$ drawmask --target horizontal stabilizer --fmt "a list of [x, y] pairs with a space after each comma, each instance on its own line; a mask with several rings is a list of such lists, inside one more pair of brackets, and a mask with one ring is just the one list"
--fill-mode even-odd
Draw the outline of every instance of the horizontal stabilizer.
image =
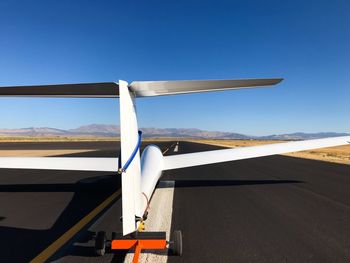
[[229, 90], [247, 88], [262, 86], [268, 86], [277, 84], [283, 80], [280, 78], [273, 79], [251, 79], [229, 80], [199, 80], [165, 81], [135, 81], [130, 84], [129, 87], [134, 93], [138, 97], [156, 96], [167, 95], [180, 94], [200, 92], [217, 91]]
[[[251, 79], [229, 80], [193, 80], [171, 81], [133, 81], [128, 87], [135, 97], [143, 97], [192, 93], [199, 92], [218, 91], [267, 86], [278, 84], [283, 79], [279, 78], [272, 79]], [[90, 83], [68, 84], [46, 85], [23, 86], [1, 87], [0, 85], [0, 96], [13, 97], [49, 97], [104, 98], [119, 98], [119, 84], [112, 82], [102, 82], [100, 83]]]
[[97, 158], [75, 157], [0, 157], [0, 168], [23, 169], [37, 169], [60, 170], [67, 170], [90, 171], [97, 171], [116, 172], [118, 169], [118, 158]]
[[297, 141], [264, 145], [218, 150], [202, 152], [168, 156], [164, 156], [164, 170], [166, 170], [196, 166], [216, 163], [239, 160], [286, 153], [328, 147], [350, 144], [350, 136], [342, 136], [344, 137], [339, 137], [320, 139], [301, 141]]
[[0, 96], [5, 96], [12, 97], [10, 96], [29, 97], [66, 97], [99, 98], [119, 97], [119, 87], [117, 83], [111, 82], [105, 82], [103, 83], [90, 83], [70, 84], [48, 85], [24, 86], [0, 87]]

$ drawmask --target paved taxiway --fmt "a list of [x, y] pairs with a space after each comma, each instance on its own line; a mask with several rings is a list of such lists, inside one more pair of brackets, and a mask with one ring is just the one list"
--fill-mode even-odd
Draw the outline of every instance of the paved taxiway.
[[[168, 171], [164, 173], [162, 180], [176, 180], [173, 205], [172, 230], [180, 229], [183, 231], [184, 253], [182, 257], [169, 257], [169, 262], [350, 262], [350, 166], [282, 156], [273, 156], [248, 160]], [[107, 173], [83, 172], [19, 170], [0, 169], [0, 242], [1, 258], [7, 262], [25, 262], [37, 256], [81, 219], [96, 208], [107, 198], [118, 191], [120, 184], [119, 178]], [[68, 244], [62, 246], [49, 260], [61, 262], [122, 262], [122, 254], [108, 254], [103, 258], [94, 257], [92, 248], [91, 233], [98, 230], [121, 231], [119, 219], [121, 207], [120, 197], [116, 197], [92, 222], [84, 226]], [[177, 153], [170, 150], [166, 154], [172, 154], [218, 149], [220, 147], [185, 142], [181, 142]], [[100, 151], [77, 154], [75, 156], [115, 156], [118, 145], [109, 143], [97, 147]], [[171, 143], [158, 143], [164, 151]]]

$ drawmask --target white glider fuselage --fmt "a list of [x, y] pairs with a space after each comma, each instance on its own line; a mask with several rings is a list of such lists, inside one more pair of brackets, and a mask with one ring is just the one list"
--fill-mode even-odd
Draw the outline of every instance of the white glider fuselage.
[[[219, 91], [276, 85], [283, 79], [248, 79], [244, 80], [206, 80], [184, 81], [136, 81], [129, 84], [125, 81], [98, 83], [71, 84], [32, 86], [0, 87], [0, 96], [53, 97], [120, 98], [120, 122], [121, 154], [120, 159], [112, 158], [39, 157], [0, 157], [0, 168], [37, 169], [79, 170], [119, 172], [122, 178], [122, 200], [123, 236], [137, 231], [141, 220], [146, 218], [150, 200], [163, 171], [168, 170], [245, 159], [284, 153], [350, 144], [350, 136], [280, 143], [269, 145], [263, 145], [248, 147], [218, 150], [203, 152], [164, 156], [158, 146], [152, 145], [145, 148], [141, 157], [139, 152], [141, 133], [138, 128], [135, 99], [141, 97], [158, 96], [199, 92]], [[118, 160], [121, 166], [118, 168]]]
[[150, 200], [157, 184], [161, 176], [163, 171], [164, 161], [164, 157], [161, 151], [158, 146], [152, 145], [148, 145], [144, 150], [141, 156], [141, 192], [142, 196], [141, 200], [141, 211], [143, 214], [147, 213], [147, 208], [148, 210]]

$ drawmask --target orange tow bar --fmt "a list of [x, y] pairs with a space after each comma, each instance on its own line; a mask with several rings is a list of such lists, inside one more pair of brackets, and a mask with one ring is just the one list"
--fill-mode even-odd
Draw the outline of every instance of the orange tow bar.
[[139, 259], [140, 254], [142, 249], [153, 249], [158, 250], [156, 249], [162, 250], [166, 249], [167, 244], [166, 237], [166, 232], [137, 232], [132, 235], [123, 236], [121, 235], [112, 240], [111, 241], [111, 250], [119, 250], [134, 249], [133, 263], [137, 263]]

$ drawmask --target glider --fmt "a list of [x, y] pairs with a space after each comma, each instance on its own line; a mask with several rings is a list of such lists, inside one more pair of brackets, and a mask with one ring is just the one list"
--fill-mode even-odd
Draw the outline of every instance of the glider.
[[[0, 157], [0, 168], [33, 169], [78, 170], [117, 172], [122, 178], [122, 215], [123, 233], [119, 237], [113, 236], [111, 243], [111, 249], [135, 249], [134, 262], [137, 262], [141, 249], [166, 249], [167, 243], [164, 232], [142, 232], [142, 226], [147, 218], [149, 203], [158, 181], [163, 171], [173, 169], [231, 161], [319, 148], [350, 144], [350, 136], [290, 142], [239, 148], [218, 150], [204, 152], [164, 156], [159, 148], [154, 145], [147, 146], [140, 157], [141, 133], [138, 128], [135, 100], [137, 98], [201, 92], [220, 91], [276, 85], [283, 80], [279, 78], [269, 79], [213, 80], [167, 81], [135, 81], [129, 84], [121, 79], [118, 83], [113, 82], [28, 86], [0, 87], [0, 96], [49, 97], [120, 98], [120, 103], [121, 155], [119, 160], [115, 158], [45, 157], [38, 158], [24, 157]], [[104, 232], [97, 233], [95, 249], [98, 254], [104, 254], [106, 238]], [[178, 255], [182, 252], [181, 237], [181, 232], [177, 232], [174, 242], [181, 242], [176, 247]]]

